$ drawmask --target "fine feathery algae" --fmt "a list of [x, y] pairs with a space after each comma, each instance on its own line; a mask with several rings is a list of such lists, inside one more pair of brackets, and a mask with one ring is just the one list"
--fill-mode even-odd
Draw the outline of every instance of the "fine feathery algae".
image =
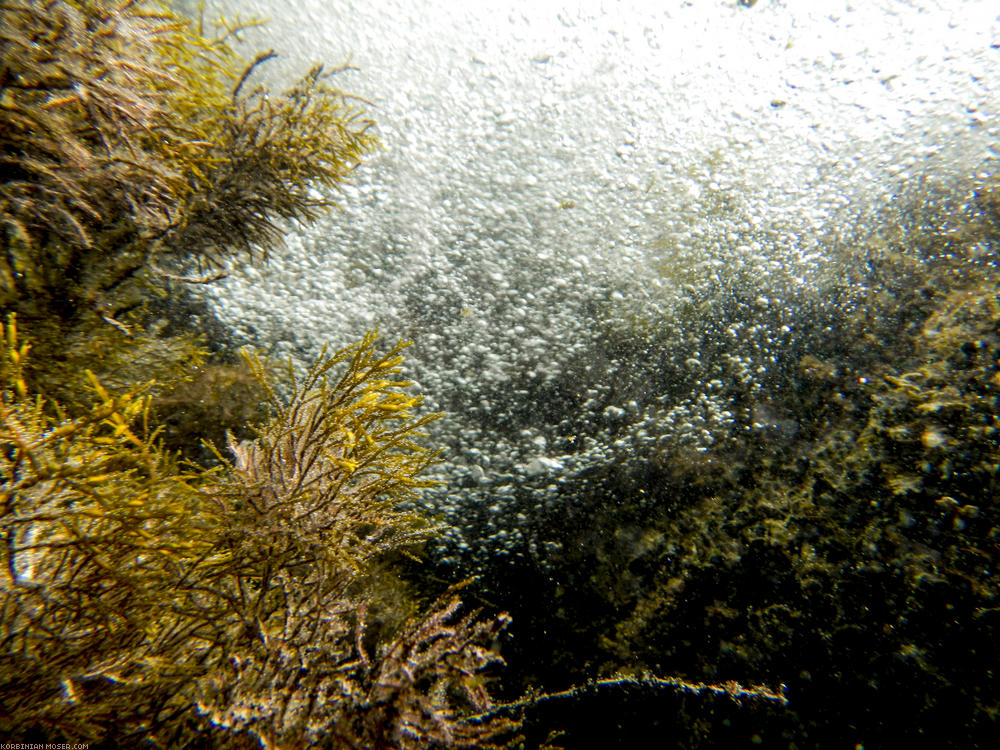
[[[24, 0], [3, 5], [1, 147], [9, 177], [1, 187], [4, 301], [59, 285], [59, 273], [68, 274], [81, 303], [110, 303], [111, 288], [141, 270], [157, 269], [180, 260], [218, 269], [233, 248], [262, 253], [280, 237], [279, 219], [310, 220], [332, 202], [315, 188], [335, 188], [377, 143], [357, 101], [331, 85], [332, 73], [316, 66], [285, 93], [275, 94], [251, 83], [252, 71], [274, 53], [265, 53], [247, 64], [227, 44], [243, 27], [222, 24], [212, 36], [154, 3], [130, 0], [72, 2]], [[95, 310], [110, 317], [114, 306]]]
[[[15, 0], [0, 6], [0, 141], [5, 177], [0, 187], [0, 311], [17, 313], [36, 350], [33, 376], [61, 398], [83, 396], [88, 385], [79, 374], [89, 367], [105, 381], [104, 363], [118, 351], [133, 351], [148, 329], [146, 307], [173, 282], [206, 282], [224, 275], [227, 263], [240, 253], [260, 261], [280, 238], [283, 221], [309, 221], [335, 202], [335, 190], [378, 144], [360, 101], [332, 85], [338, 71], [315, 67], [285, 92], [270, 92], [252, 75], [273, 53], [245, 61], [230, 46], [245, 26], [221, 20], [213, 29], [190, 22], [149, 0]], [[176, 340], [171, 355], [196, 357], [189, 342]], [[66, 349], [75, 349], [72, 366], [59, 373], [50, 367], [66, 361]], [[109, 327], [133, 340], [110, 336]], [[99, 341], [102, 351], [91, 351], [90, 341]]]

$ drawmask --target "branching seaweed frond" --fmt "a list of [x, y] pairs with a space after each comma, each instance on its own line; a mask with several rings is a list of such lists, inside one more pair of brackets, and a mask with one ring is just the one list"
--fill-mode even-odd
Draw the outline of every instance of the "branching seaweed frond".
[[[235, 483], [228, 489], [260, 517], [254, 521], [294, 535], [298, 544], [308, 540], [339, 550], [350, 550], [357, 566], [384, 552], [405, 549], [426, 539], [430, 532], [427, 522], [415, 515], [396, 510], [400, 502], [431, 483], [419, 476], [440, 454], [419, 444], [423, 429], [440, 415], [415, 415], [421, 399], [402, 391], [412, 383], [399, 379], [402, 342], [383, 355], [376, 354], [376, 335], [370, 332], [361, 343], [320, 359], [300, 380], [289, 370], [292, 393], [287, 399], [277, 392], [260, 360], [247, 354], [247, 362], [264, 387], [276, 416], [256, 441], [229, 444], [235, 459]], [[343, 373], [332, 375], [336, 367], [343, 366]]]
[[491, 710], [483, 673], [500, 660], [487, 646], [505, 626], [508, 618], [459, 617], [457, 598], [399, 625], [397, 593], [386, 581], [393, 554], [404, 553], [434, 531], [424, 518], [399, 510], [399, 502], [428, 483], [419, 475], [438, 455], [421, 444], [422, 430], [436, 415], [418, 416], [419, 399], [402, 392], [410, 384], [399, 377], [402, 343], [379, 355], [375, 335], [316, 363], [283, 398], [261, 361], [248, 358], [274, 407], [274, 417], [260, 428], [258, 439], [230, 445], [235, 461], [185, 474], [158, 445], [149, 421], [149, 383], [116, 394], [91, 375], [92, 405], [71, 418], [59, 404], [33, 393], [23, 374], [32, 349], [20, 340], [14, 315], [0, 329], [0, 733], [7, 737], [178, 747], [200, 741], [222, 748], [324, 746], [338, 748], [482, 747], [513, 732], [517, 721], [502, 717], [471, 722], [466, 717]]
[[22, 373], [28, 346], [18, 343], [14, 318], [0, 326], [3, 336], [0, 400], [0, 557], [0, 730], [7, 736], [42, 730], [47, 736], [100, 738], [112, 717], [146, 715], [154, 720], [163, 704], [171, 702], [197, 665], [204, 623], [183, 614], [191, 602], [177, 595], [176, 586], [188, 563], [210, 555], [213, 517], [197, 513], [202, 499], [155, 444], [146, 423], [148, 400], [142, 387], [114, 396], [94, 379], [94, 402], [87, 413], [68, 419], [58, 405], [28, 392]]
[[228, 516], [226, 544], [239, 567], [227, 570], [214, 586], [228, 591], [237, 617], [254, 636], [229, 643], [230, 662], [220, 691], [217, 681], [204, 682], [199, 702], [214, 724], [252, 733], [268, 746], [297, 746], [318, 742], [345, 748], [485, 747], [487, 739], [510, 733], [517, 722], [498, 717], [495, 722], [468, 724], [464, 717], [490, 705], [480, 674], [500, 658], [485, 647], [507, 623], [506, 616], [484, 621], [473, 614], [457, 620], [458, 599], [399, 628], [387, 639], [372, 640], [368, 613], [381, 607], [372, 578], [379, 560], [407, 551], [435, 531], [420, 515], [399, 510], [399, 503], [430, 483], [419, 476], [439, 454], [422, 446], [423, 429], [439, 415], [417, 415], [420, 398], [404, 393], [410, 382], [400, 378], [403, 342], [379, 355], [376, 334], [370, 333], [358, 344], [321, 358], [300, 378], [289, 370], [290, 394], [282, 395], [262, 361], [249, 355], [246, 360], [263, 385], [275, 415], [254, 440], [228, 445], [236, 461], [207, 491]]

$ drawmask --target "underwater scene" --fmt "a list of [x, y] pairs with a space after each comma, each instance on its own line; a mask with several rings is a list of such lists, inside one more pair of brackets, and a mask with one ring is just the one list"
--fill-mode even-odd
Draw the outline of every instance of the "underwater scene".
[[1000, 200], [1000, 8], [994, 0], [707, 0], [700, 2], [377, 0], [9, 0], [0, 10], [0, 747], [429, 749], [780, 748], [1000, 748]]

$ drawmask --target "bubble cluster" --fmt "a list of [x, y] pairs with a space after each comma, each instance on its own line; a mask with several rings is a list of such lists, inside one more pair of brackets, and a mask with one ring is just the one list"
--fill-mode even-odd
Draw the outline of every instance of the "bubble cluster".
[[406, 365], [430, 409], [446, 412], [432, 438], [449, 449], [438, 473], [447, 484], [424, 500], [454, 524], [449, 536], [457, 554], [529, 554], [545, 543], [536, 519], [555, 503], [573, 501], [563, 487], [597, 468], [663, 449], [708, 450], [739, 428], [791, 436], [796, 424], [762, 403], [742, 414], [733, 393], [766, 393], [771, 375], [807, 346], [800, 329], [844, 279], [844, 258], [829, 251], [876, 232], [872, 218], [911, 180], [992, 170], [1000, 126], [987, 83], [1000, 75], [1000, 26], [993, 2], [876, 1], [655, 4], [626, 14], [608, 12], [600, 2], [460, 3], [406, 0], [276, 3], [224, 0], [208, 10], [268, 17], [268, 25], [246, 33], [248, 47], [276, 48], [281, 60], [262, 74], [281, 80], [315, 60], [350, 61], [361, 70], [344, 76], [343, 86], [369, 99], [386, 150], [343, 191], [341, 208], [307, 228], [293, 228], [267, 267], [238, 269], [226, 282], [206, 291], [218, 316], [243, 340], [276, 355], [306, 361], [325, 343], [345, 346], [373, 327], [414, 341]]

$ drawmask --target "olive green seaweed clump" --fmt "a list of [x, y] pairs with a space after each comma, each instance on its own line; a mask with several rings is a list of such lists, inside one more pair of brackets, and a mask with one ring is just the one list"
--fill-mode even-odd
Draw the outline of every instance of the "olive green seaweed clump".
[[[838, 312], [776, 373], [768, 391], [746, 395], [736, 416], [738, 441], [702, 453], [696, 465], [678, 449], [651, 454], [643, 470], [607, 481], [621, 502], [607, 518], [588, 516], [593, 549], [566, 562], [578, 598], [591, 591], [594, 620], [591, 653], [611, 668], [644, 668], [708, 680], [725, 673], [741, 680], [780, 680], [788, 686], [788, 707], [747, 729], [765, 744], [898, 746], [994, 747], [1000, 708], [995, 666], [1000, 655], [1000, 593], [995, 566], [1000, 542], [1000, 277], [1000, 190], [979, 181], [955, 188], [936, 205], [922, 184], [909, 211], [891, 206], [877, 235], [853, 248], [863, 282], [844, 292]], [[714, 747], [725, 732], [715, 717], [689, 706], [684, 747]], [[753, 428], [755, 409], [761, 403], [794, 421], [793, 435]]]
[[316, 364], [284, 399], [264, 380], [274, 412], [255, 440], [229, 445], [234, 458], [210, 471], [183, 472], [158, 446], [145, 420], [149, 405], [142, 386], [114, 397], [93, 379], [94, 401], [82, 416], [68, 419], [57, 406], [28, 391], [21, 373], [30, 347], [19, 341], [13, 319], [4, 326], [3, 387], [0, 393], [0, 532], [3, 536], [0, 623], [0, 730], [4, 737], [129, 745], [143, 740], [156, 746], [393, 748], [484, 747], [517, 727], [514, 721], [492, 715], [482, 671], [501, 659], [486, 646], [508, 621], [461, 614], [454, 595], [424, 614], [401, 620], [386, 565], [434, 532], [422, 517], [397, 510], [399, 502], [427, 483], [418, 476], [437, 455], [420, 444], [421, 428], [436, 416], [414, 417], [419, 399], [401, 392], [408, 383], [397, 380], [400, 346], [378, 356], [373, 336]]
[[[227, 43], [241, 28], [224, 26], [212, 37], [155, 3], [131, 0], [35, 1], [4, 3], [2, 133], [0, 142], [8, 175], [0, 192], [7, 263], [8, 296], [53, 283], [56, 268], [74, 268], [76, 261], [101, 259], [122, 273], [189, 257], [208, 265], [219, 265], [234, 246], [253, 252], [280, 238], [277, 219], [311, 220], [332, 203], [313, 188], [338, 186], [375, 143], [368, 121], [349, 96], [330, 86], [331, 74], [317, 66], [288, 91], [276, 96], [249, 81], [256, 66], [275, 55], [265, 52], [247, 65]], [[43, 266], [50, 279], [35, 276], [23, 261], [34, 251], [63, 262]]]
[[[135, 351], [135, 343], [109, 342], [105, 326], [136, 334], [144, 319], [136, 311], [171, 282], [204, 282], [220, 277], [237, 252], [258, 260], [280, 239], [282, 221], [311, 221], [334, 202], [332, 192], [377, 144], [358, 101], [331, 85], [336, 72], [316, 67], [283, 94], [252, 83], [255, 68], [275, 55], [267, 52], [247, 63], [230, 46], [243, 27], [222, 22], [209, 31], [148, 0], [15, 0], [0, 6], [0, 147], [4, 176], [0, 186], [0, 310], [18, 313], [21, 327], [30, 333], [38, 354], [33, 365], [61, 395], [80, 395], [87, 387], [81, 378], [63, 373], [41, 373], [41, 367], [60, 362], [66, 349], [74, 350], [72, 374], [89, 367], [102, 376], [106, 361], [113, 367], [120, 350]], [[88, 342], [100, 338], [103, 350], [93, 351]]]

